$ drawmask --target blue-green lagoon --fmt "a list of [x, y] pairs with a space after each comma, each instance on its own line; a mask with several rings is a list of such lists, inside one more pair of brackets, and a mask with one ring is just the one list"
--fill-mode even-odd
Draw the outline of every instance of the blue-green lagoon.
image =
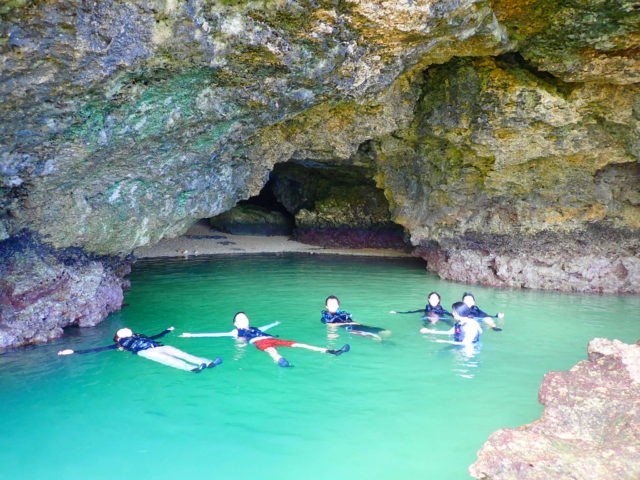
[[[538, 418], [541, 410], [536, 394], [545, 371], [566, 369], [586, 357], [587, 341], [596, 336], [635, 342], [640, 335], [640, 297], [579, 295], [472, 287], [445, 281], [425, 272], [423, 263], [417, 260], [293, 255], [257, 256], [141, 261], [135, 265], [126, 307], [92, 329], [69, 329], [63, 338], [45, 345], [10, 350], [0, 354], [0, 389], [3, 432], [0, 442], [0, 478], [15, 479], [244, 479], [313, 480], [427, 478], [448, 480], [469, 478], [467, 468], [490, 433], [501, 427], [515, 427]], [[387, 311], [421, 309], [430, 290], [440, 291], [446, 309], [468, 289], [474, 293], [480, 307], [489, 312], [504, 311], [503, 332], [485, 331], [478, 351], [467, 352], [419, 334], [420, 315], [390, 315]], [[161, 340], [198, 356], [225, 358], [221, 366], [196, 374], [173, 369], [123, 351], [59, 357], [55, 353], [62, 348], [80, 349], [109, 344], [114, 331], [122, 326], [151, 335], [173, 324], [177, 330]], [[233, 313], [245, 310], [255, 327], [278, 320], [283, 323], [269, 332], [286, 339], [335, 348], [350, 342], [352, 352], [336, 357], [300, 349], [280, 349], [295, 368], [280, 368], [264, 353], [228, 338], [180, 339], [178, 333], [231, 331]], [[319, 320], [326, 295], [337, 294], [356, 320], [393, 331], [381, 342], [340, 332], [340, 338], [328, 338], [328, 330]]]

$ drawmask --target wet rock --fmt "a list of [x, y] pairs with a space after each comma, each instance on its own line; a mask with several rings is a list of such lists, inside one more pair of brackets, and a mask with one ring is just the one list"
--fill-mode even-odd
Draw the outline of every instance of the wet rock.
[[0, 242], [0, 348], [43, 342], [62, 335], [62, 329], [70, 325], [93, 326], [102, 321], [108, 314], [121, 308], [123, 299], [123, 289], [128, 286], [128, 281], [122, 278], [130, 271], [129, 263], [115, 257], [94, 257], [76, 248], [56, 250], [38, 242], [33, 235], [23, 233]]
[[293, 219], [281, 212], [272, 210], [262, 206], [247, 204], [241, 204], [222, 214], [212, 218], [210, 222], [213, 227], [226, 233], [242, 235], [291, 235], [293, 228]]
[[637, 144], [638, 118], [634, 105], [640, 100], [639, 86], [570, 85], [532, 70], [511, 54], [495, 59], [462, 59], [428, 70], [417, 114], [411, 126], [372, 142], [372, 150], [378, 169], [376, 179], [390, 199], [392, 218], [411, 232], [411, 241], [434, 270], [445, 278], [497, 286], [562, 289], [576, 291], [639, 292], [637, 251], [640, 244], [640, 170]]
[[626, 231], [604, 230], [592, 227], [576, 235], [541, 233], [530, 237], [504, 236], [465, 236], [458, 239], [449, 239], [438, 243], [434, 242], [417, 248], [414, 253], [427, 261], [427, 268], [439, 274], [442, 278], [469, 283], [478, 283], [489, 286], [498, 287], [542, 289], [575, 292], [604, 293], [638, 293], [640, 286], [640, 240], [637, 235]]
[[[10, 234], [25, 228], [43, 235], [54, 247], [80, 246], [97, 254], [126, 254], [134, 248], [183, 233], [196, 220], [218, 215], [261, 190], [274, 163], [288, 160], [298, 148], [287, 141], [266, 152], [259, 138], [271, 135], [268, 130], [318, 106], [316, 117], [321, 123], [328, 119], [317, 114], [341, 110], [361, 111], [366, 103], [379, 104], [378, 99], [402, 76], [419, 71], [425, 64], [444, 61], [458, 54], [495, 54], [505, 51], [509, 42], [486, 1], [394, 3], [374, 6], [365, 1], [332, 4], [301, 1], [281, 3], [196, 1], [186, 2], [109, 1], [94, 3], [55, 0], [46, 2], [14, 2], [1, 10], [0, 36], [9, 40], [0, 44], [3, 72], [1, 86], [0, 158], [7, 171], [0, 184], [10, 186], [19, 178], [26, 185], [25, 200], [12, 208], [9, 225]], [[394, 118], [378, 120], [388, 132], [397, 125]], [[350, 138], [355, 149], [372, 131]], [[412, 110], [406, 101], [387, 110]]]
[[539, 394], [539, 401], [545, 407], [540, 419], [516, 429], [502, 429], [492, 434], [478, 453], [478, 460], [468, 469], [474, 478], [486, 480], [514, 479], [525, 480], [543, 480], [562, 478], [597, 480], [632, 480], [640, 478], [640, 380], [640, 345], [629, 345], [616, 340], [597, 338], [588, 343], [589, 358], [565, 372], [551, 372], [545, 375]]
[[295, 238], [303, 242], [328, 246], [343, 246], [353, 248], [407, 248], [402, 227], [391, 222], [388, 209], [388, 203], [382, 191], [370, 186], [351, 186], [347, 188], [333, 185], [322, 191], [323, 195], [315, 201], [312, 210], [300, 209], [295, 217], [296, 226]]
[[391, 221], [388, 202], [381, 190], [377, 188], [372, 180], [373, 170], [364, 160], [358, 165], [335, 165], [314, 161], [306, 161], [305, 164], [291, 163], [277, 165], [271, 175], [270, 187], [276, 199], [290, 212], [295, 215], [295, 238], [305, 243], [327, 246], [340, 246], [354, 248], [407, 248], [402, 227]]

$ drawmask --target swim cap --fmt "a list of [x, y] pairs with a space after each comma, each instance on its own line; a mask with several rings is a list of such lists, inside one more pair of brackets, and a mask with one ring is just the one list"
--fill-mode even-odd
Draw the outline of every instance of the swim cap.
[[130, 329], [125, 327], [118, 330], [117, 329], [116, 336], [119, 338], [124, 338], [133, 336], [133, 331]]

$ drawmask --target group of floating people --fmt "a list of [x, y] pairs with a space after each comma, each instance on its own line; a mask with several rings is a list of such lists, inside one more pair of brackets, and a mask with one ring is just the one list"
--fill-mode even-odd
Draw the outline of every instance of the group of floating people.
[[[450, 313], [442, 307], [440, 294], [432, 291], [428, 296], [428, 302], [424, 309], [403, 312], [389, 311], [393, 314], [425, 313], [422, 319], [432, 325], [442, 320], [452, 326], [448, 331], [422, 327], [420, 333], [451, 335], [452, 339], [435, 341], [468, 346], [478, 342], [483, 331], [479, 322], [485, 323], [496, 332], [501, 330], [495, 323], [494, 318], [503, 318], [504, 314], [489, 315], [478, 308], [473, 295], [467, 292], [463, 295], [462, 301], [453, 304]], [[175, 327], [170, 327], [153, 336], [135, 333], [128, 327], [117, 329], [111, 345], [81, 350], [64, 349], [59, 351], [58, 355], [84, 354], [110, 350], [126, 351], [174, 368], [198, 373], [208, 368], [212, 368], [222, 363], [222, 358], [218, 357], [213, 360], [189, 354], [175, 347], [161, 343], [156, 340], [173, 331]], [[251, 326], [248, 316], [243, 312], [237, 312], [233, 319], [234, 329], [228, 332], [210, 333], [193, 333], [185, 332], [178, 336], [185, 338], [222, 337], [230, 337], [253, 345], [258, 349], [265, 352], [281, 367], [292, 366], [278, 351], [278, 347], [300, 348], [337, 356], [350, 351], [350, 345], [346, 344], [338, 349], [330, 349], [278, 338], [265, 332], [281, 323], [275, 322], [258, 328]], [[363, 325], [353, 320], [352, 315], [340, 309], [340, 300], [335, 296], [329, 296], [326, 300], [321, 319], [322, 323], [332, 327], [340, 327], [355, 335], [381, 339], [380, 334], [387, 332], [385, 329]]]

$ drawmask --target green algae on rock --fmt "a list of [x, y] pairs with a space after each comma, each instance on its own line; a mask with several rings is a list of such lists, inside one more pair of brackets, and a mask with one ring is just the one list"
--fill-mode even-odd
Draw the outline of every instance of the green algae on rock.
[[[291, 1], [108, 1], [93, 3], [55, 0], [8, 2], [0, 10], [0, 54], [3, 60], [0, 87], [0, 239], [9, 240], [26, 229], [54, 248], [79, 247], [90, 254], [125, 255], [137, 247], [182, 234], [196, 220], [218, 215], [262, 190], [276, 164], [291, 161], [364, 168], [386, 196], [392, 221], [404, 227], [431, 267], [447, 278], [507, 286], [605, 291], [638, 292], [638, 191], [633, 182], [638, 177], [640, 104], [637, 61], [639, 12], [634, 2], [593, 1], [558, 5], [546, 0], [449, 2]], [[563, 239], [564, 253], [559, 257], [538, 251], [555, 235]], [[587, 264], [605, 265], [594, 273], [581, 280]], [[531, 249], [517, 253], [519, 244]]]
[[[525, 69], [518, 58], [510, 56], [496, 58], [460, 59], [428, 70], [413, 125], [372, 142], [378, 170], [377, 180], [392, 203], [392, 218], [411, 232], [411, 241], [428, 261], [429, 267], [445, 278], [503, 286], [603, 292], [638, 292], [640, 276], [638, 221], [640, 206], [637, 200], [640, 171], [637, 145], [638, 117], [634, 107], [640, 99], [638, 86], [569, 85]], [[558, 250], [548, 249], [545, 237], [564, 245]], [[589, 273], [598, 264], [597, 273]]]

